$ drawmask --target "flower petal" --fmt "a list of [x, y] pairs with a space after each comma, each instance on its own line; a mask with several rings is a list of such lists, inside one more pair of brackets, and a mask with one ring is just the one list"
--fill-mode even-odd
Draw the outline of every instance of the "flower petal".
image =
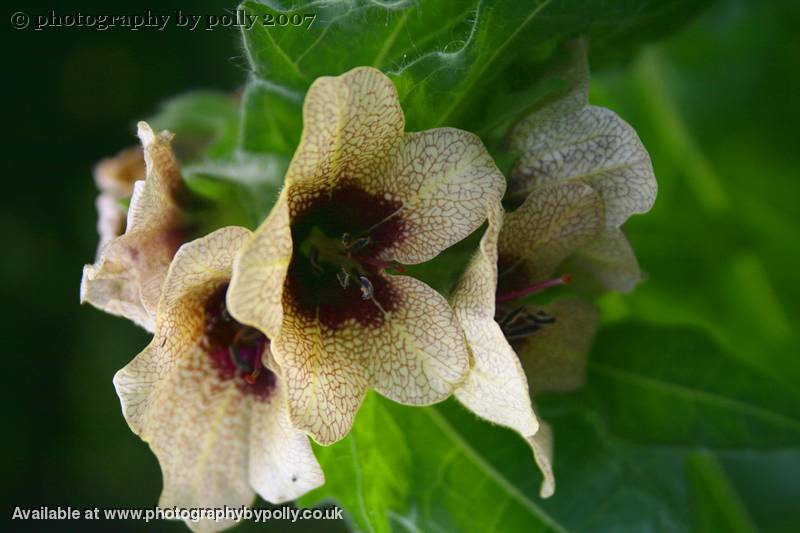
[[106, 245], [123, 233], [125, 229], [126, 212], [125, 208], [118, 203], [118, 199], [112, 195], [107, 193], [101, 193], [96, 200], [96, 209], [98, 214], [97, 229], [99, 238], [96, 256], [98, 260], [102, 257], [102, 252]]
[[[188, 340], [182, 340], [168, 357], [174, 358], [170, 371], [154, 384], [149, 383], [153, 374], [138, 372], [143, 367], [158, 367], [163, 357], [161, 350], [153, 345], [114, 378], [120, 397], [126, 398], [126, 388], [135, 387], [140, 391], [149, 386], [153, 389], [146, 398], [146, 407], [138, 419], [138, 434], [148, 443], [158, 459], [164, 478], [164, 487], [159, 503], [161, 507], [199, 508], [250, 505], [255, 495], [248, 478], [249, 453], [248, 448], [252, 400], [241, 393], [234, 381], [221, 381], [207, 354], [195, 346], [193, 350]], [[198, 523], [186, 523], [196, 531], [218, 531], [234, 525], [232, 521], [220, 522], [206, 520]]]
[[182, 183], [179, 169], [170, 144], [173, 135], [167, 131], [157, 135], [142, 121], [139, 125], [139, 135], [142, 141], [147, 169], [147, 179], [135, 183], [127, 218], [126, 232], [106, 245], [94, 265], [87, 265], [84, 269], [81, 290], [81, 301], [89, 303], [109, 313], [124, 316], [151, 331], [163, 280], [173, 256], [185, 237], [183, 215], [175, 201], [175, 195]]
[[352, 319], [334, 331], [327, 328], [317, 320], [309, 320], [299, 313], [291, 312], [292, 306], [288, 304], [280, 334], [273, 342], [273, 354], [283, 370], [287, 384], [290, 416], [296, 426], [308, 432], [320, 444], [330, 444], [344, 437], [348, 432], [368, 386], [396, 401], [407, 404], [425, 405], [444, 400], [464, 377], [468, 367], [468, 357], [462, 334], [451, 309], [442, 296], [419, 280], [402, 276], [390, 276], [389, 281], [399, 304], [390, 312], [385, 312], [380, 325], [363, 325]]
[[96, 185], [101, 192], [109, 194], [115, 198], [120, 199], [130, 197], [135, 182], [146, 178], [146, 167], [142, 147], [135, 146], [124, 149], [114, 156], [103, 159], [96, 165], [93, 172]]
[[277, 504], [293, 500], [324, 483], [324, 476], [320, 466], [317, 462], [307, 436], [292, 425], [289, 418], [287, 409], [285, 384], [279, 380], [273, 396], [269, 402], [253, 402], [250, 435], [249, 439], [250, 453], [249, 478], [251, 486], [267, 501]]
[[543, 310], [549, 315], [555, 318], [555, 322], [548, 325], [523, 341], [516, 349], [528, 380], [531, 392], [535, 395], [546, 392], [558, 392], [575, 390], [584, 383], [588, 354], [593, 336], [597, 328], [598, 313], [590, 304], [578, 299], [563, 299], [547, 305]]
[[385, 313], [383, 324], [377, 328], [353, 326], [351, 336], [355, 345], [350, 349], [365, 362], [370, 384], [376, 391], [391, 399], [404, 404], [417, 405], [427, 405], [446, 399], [464, 378], [468, 370], [468, 354], [461, 329], [452, 310], [446, 300], [437, 292], [419, 280], [405, 276], [390, 276], [392, 290], [397, 296], [399, 304], [394, 310]]
[[461, 403], [480, 417], [518, 432], [531, 446], [544, 477], [541, 490], [542, 497], [549, 497], [554, 491], [554, 481], [546, 451], [541, 448], [540, 426], [532, 406], [526, 378], [518, 358], [506, 340], [499, 326], [494, 320], [494, 303], [497, 274], [497, 241], [502, 221], [502, 208], [496, 200], [491, 204], [488, 216], [489, 226], [482, 239], [479, 252], [474, 256], [451, 298], [454, 311], [463, 329], [471, 353], [471, 367], [465, 380], [455, 391], [455, 395]]
[[331, 332], [324, 331], [318, 320], [309, 320], [303, 316], [287, 310], [278, 336], [272, 339], [272, 354], [283, 370], [282, 376], [286, 384], [289, 416], [294, 426], [308, 433], [320, 444], [327, 445], [342, 439], [348, 432], [367, 389], [365, 370], [359, 361], [348, 350], [352, 345], [342, 346]]
[[572, 70], [565, 76], [574, 87], [560, 98], [523, 119], [510, 134], [511, 151], [522, 155], [513, 171], [509, 184], [509, 198], [523, 198], [535, 188], [544, 184], [577, 180], [590, 184], [602, 195], [606, 209], [606, 224], [609, 228], [618, 227], [632, 214], [648, 212], [654, 203], [657, 187], [650, 157], [633, 128], [612, 111], [604, 108], [588, 105], [588, 87], [589, 71], [585, 42], [579, 41], [570, 46]]
[[396, 216], [401, 216], [404, 223], [404, 233], [398, 244], [387, 249], [384, 254], [406, 264], [420, 263], [429, 260], [445, 249], [469, 235], [484, 222], [486, 202], [496, 197], [501, 197], [505, 189], [505, 180], [479, 138], [472, 133], [452, 128], [440, 128], [423, 132], [407, 134], [388, 172], [376, 174], [365, 186], [369, 189], [403, 203]]
[[147, 312], [142, 303], [137, 277], [134, 272], [122, 266], [126, 261], [115, 261], [112, 254], [106, 253], [107, 260], [101, 260], [93, 265], [85, 265], [83, 270], [80, 295], [81, 304], [87, 302], [110, 314], [125, 317], [146, 330], [152, 332], [154, 328], [154, 316]]
[[272, 338], [277, 337], [283, 316], [282, 301], [283, 287], [292, 253], [292, 239], [289, 224], [289, 208], [285, 188], [268, 217], [260, 226], [238, 254], [234, 263], [233, 274], [227, 296], [228, 309], [239, 322], [258, 328]]
[[142, 435], [144, 416], [150, 406], [150, 397], [161, 381], [171, 374], [186, 350], [190, 351], [202, 333], [204, 317], [202, 311], [204, 297], [230, 278], [230, 268], [234, 255], [251, 233], [247, 229], [236, 227], [226, 227], [185, 245], [177, 253], [165, 281], [163, 295], [159, 303], [158, 318], [153, 339], [146, 349], [115, 376], [114, 382], [123, 407], [123, 413], [133, 432]]
[[125, 222], [127, 209], [119, 204], [121, 200], [131, 197], [135, 181], [144, 180], [146, 176], [146, 169], [142, 147], [137, 146], [120, 151], [117, 155], [102, 160], [95, 166], [94, 173], [95, 182], [101, 193], [98, 197], [96, 203], [98, 214], [97, 230], [100, 237], [97, 250], [97, 258], [100, 258], [102, 250], [109, 242], [123, 233], [125, 229]]
[[607, 288], [626, 293], [632, 291], [643, 278], [638, 262], [628, 240], [620, 229], [614, 228], [606, 231], [574, 254], [569, 260], [570, 265], [566, 269], [570, 271], [585, 271], [592, 275]]
[[[221, 380], [209, 357], [197, 344], [204, 327], [203, 305], [207, 296], [228, 279], [234, 254], [250, 233], [245, 228], [224, 228], [182, 247], [177, 254], [164, 284], [164, 293], [160, 303], [155, 335], [149, 346], [115, 376], [114, 383], [122, 404], [124, 415], [132, 430], [148, 443], [160, 462], [164, 480], [164, 489], [159, 503], [161, 507], [212, 507], [249, 505], [256, 494], [248, 482], [250, 414], [250, 400], [241, 393], [235, 382]], [[204, 521], [187, 523], [194, 531], [218, 531], [231, 526], [233, 522]]]
[[553, 495], [555, 488], [555, 480], [552, 469], [553, 445], [553, 440], [552, 431], [550, 427], [547, 423], [541, 422], [538, 433], [527, 440], [533, 451], [535, 461], [543, 476], [543, 480], [540, 489], [540, 496], [543, 498], [548, 498]]
[[286, 176], [286, 185], [301, 185], [316, 189], [327, 184], [331, 185], [341, 179], [360, 180], [365, 177], [369, 179], [385, 167], [388, 155], [394, 152], [403, 135], [404, 117], [395, 88], [390, 79], [378, 70], [370, 67], [359, 67], [337, 77], [320, 77], [314, 81], [307, 93], [303, 110], [304, 131]]
[[498, 244], [501, 259], [515, 261], [510, 265], [503, 265], [506, 270], [524, 261], [529, 281], [538, 281], [550, 276], [555, 268], [572, 253], [586, 245], [603, 230], [603, 204], [599, 195], [587, 184], [580, 182], [564, 182], [541, 187], [534, 190], [517, 210], [506, 215]]

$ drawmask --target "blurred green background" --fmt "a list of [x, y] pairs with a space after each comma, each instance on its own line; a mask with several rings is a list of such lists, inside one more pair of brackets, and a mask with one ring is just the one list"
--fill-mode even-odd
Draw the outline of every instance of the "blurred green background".
[[[147, 334], [128, 323], [77, 303], [82, 264], [93, 261], [96, 239], [92, 166], [97, 160], [135, 142], [134, 122], [157, 112], [159, 101], [194, 88], [237, 90], [247, 75], [238, 31], [221, 29], [194, 33], [169, 27], [165, 32], [68, 28], [15, 31], [6, 24], [6, 74], [5, 184], [0, 222], [7, 255], [2, 264], [4, 366], [2, 393], [5, 429], [2, 441], [3, 500], [7, 519], [15, 506], [148, 507], [156, 504], [162, 483], [156, 459], [125, 425], [111, 381], [112, 375], [147, 343]], [[629, 63], [605, 65], [593, 73], [592, 102], [612, 108], [636, 128], [652, 156], [661, 191], [651, 214], [631, 219], [626, 228], [649, 279], [631, 296], [608, 295], [601, 302], [606, 325], [632, 318], [657, 324], [702, 326], [726, 351], [796, 390], [800, 379], [800, 346], [796, 332], [800, 315], [800, 286], [796, 279], [800, 255], [798, 123], [800, 108], [794, 100], [800, 92], [800, 6], [795, 2], [754, 2], [723, 0], [713, 3], [680, 32], [643, 50]], [[799, 524], [798, 452], [772, 453], [749, 460], [720, 462], [749, 525], [768, 531], [790, 531]], [[132, 13], [144, 11], [138, 3], [81, 2], [70, 5], [70, 11]], [[193, 2], [192, 13], [223, 13], [219, 3]], [[63, 523], [27, 523], [14, 529], [64, 529]], [[157, 523], [147, 529], [181, 531], [181, 524]], [[165, 1], [152, 9], [167, 13], [183, 6]], [[142, 524], [118, 522], [114, 530], [142, 530]], [[80, 529], [107, 529], [108, 523], [82, 522]]]

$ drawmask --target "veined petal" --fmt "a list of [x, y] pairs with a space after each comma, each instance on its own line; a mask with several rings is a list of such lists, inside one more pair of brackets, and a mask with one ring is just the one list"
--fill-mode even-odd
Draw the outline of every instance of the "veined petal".
[[344, 437], [348, 432], [368, 386], [391, 399], [405, 404], [424, 405], [435, 403], [448, 397], [463, 378], [468, 368], [468, 357], [462, 334], [451, 309], [442, 296], [420, 281], [404, 276], [390, 276], [389, 282], [399, 304], [391, 311], [385, 311], [379, 325], [365, 325], [351, 319], [336, 330], [329, 329], [319, 320], [310, 319], [291, 311], [292, 305], [288, 304], [281, 333], [273, 343], [273, 353], [284, 372], [287, 383], [290, 415], [295, 426], [307, 431], [321, 444], [330, 444]]
[[147, 169], [147, 179], [135, 183], [128, 213], [125, 233], [108, 243], [102, 250], [96, 263], [84, 268], [81, 290], [81, 301], [89, 303], [109, 313], [125, 316], [151, 331], [163, 280], [173, 256], [186, 237], [184, 216], [176, 203], [175, 196], [181, 185], [180, 171], [170, 145], [172, 134], [166, 131], [156, 135], [145, 122], [139, 123], [139, 135], [142, 141]]
[[[155, 387], [149, 397], [148, 406], [141, 420], [141, 438], [149, 443], [161, 466], [165, 485], [158, 505], [165, 508], [176, 506], [183, 508], [213, 507], [250, 505], [256, 494], [249, 482], [249, 442], [252, 399], [242, 394], [233, 381], [221, 381], [204, 350], [197, 348], [178, 353], [173, 368]], [[193, 530], [206, 532], [222, 530], [233, 525], [232, 521], [217, 522], [207, 520], [196, 523], [186, 522]], [[129, 375], [125, 378], [128, 384], [134, 378], [127, 369], [123, 369]]]
[[152, 332], [154, 328], [155, 317], [146, 311], [142, 303], [137, 277], [134, 272], [124, 266], [126, 260], [114, 260], [114, 253], [106, 251], [107, 260], [100, 260], [93, 265], [84, 265], [82, 276], [80, 295], [81, 303], [88, 302], [100, 309], [110, 314], [125, 317], [146, 330]]
[[271, 402], [253, 402], [249, 442], [250, 450], [249, 478], [251, 486], [267, 501], [277, 504], [293, 500], [324, 483], [324, 475], [313, 453], [309, 440], [306, 435], [291, 424], [287, 410], [285, 384], [279, 380]]
[[309, 319], [299, 314], [292, 313], [287, 310], [279, 334], [272, 342], [272, 353], [283, 371], [282, 377], [286, 384], [287, 401], [290, 420], [295, 427], [310, 434], [314, 440], [323, 445], [332, 444], [345, 436], [351, 427], [357, 411], [367, 391], [366, 373], [361, 362], [347, 350], [353, 348], [352, 342], [345, 345], [330, 332], [325, 331], [318, 320]]
[[131, 197], [135, 181], [144, 180], [146, 176], [146, 169], [142, 147], [137, 146], [120, 151], [117, 155], [103, 159], [94, 167], [94, 177], [96, 185], [101, 192], [96, 201], [98, 216], [97, 226], [99, 237], [97, 252], [98, 259], [106, 244], [124, 232], [127, 209], [119, 204], [121, 200]]
[[105, 193], [101, 193], [96, 200], [96, 209], [98, 214], [97, 229], [99, 238], [96, 256], [98, 260], [102, 256], [102, 252], [107, 244], [124, 233], [126, 216], [126, 210], [119, 204], [119, 200], [111, 194]]
[[597, 328], [598, 313], [590, 304], [578, 299], [562, 299], [547, 305], [543, 310], [555, 319], [554, 323], [548, 325], [520, 342], [516, 349], [529, 383], [531, 392], [535, 395], [546, 392], [560, 392], [575, 390], [584, 383], [588, 355], [592, 339]]
[[[147, 348], [115, 376], [114, 383], [122, 404], [124, 416], [134, 432], [147, 442], [159, 460], [164, 478], [164, 488], [160, 501], [162, 507], [210, 507], [226, 505], [237, 506], [250, 504], [256, 494], [248, 482], [248, 465], [249, 405], [233, 382], [221, 380], [206, 354], [197, 345], [203, 331], [203, 300], [228, 277], [233, 255], [249, 232], [242, 228], [226, 228], [185, 246], [177, 253], [166, 281], [154, 339]], [[203, 521], [186, 523], [196, 531], [217, 531], [232, 526], [232, 522]]]
[[145, 180], [147, 171], [142, 147], [135, 146], [123, 150], [114, 156], [103, 159], [96, 165], [93, 172], [96, 185], [101, 192], [109, 194], [116, 198], [125, 198], [131, 196], [133, 185], [136, 181]]
[[134, 432], [144, 437], [144, 417], [152, 402], [151, 396], [162, 380], [171, 375], [185, 352], [192, 352], [202, 334], [204, 318], [202, 311], [205, 298], [230, 277], [230, 267], [235, 253], [251, 233], [244, 228], [228, 227], [223, 228], [183, 246], [176, 255], [164, 284], [163, 295], [159, 303], [158, 318], [153, 339], [146, 349], [116, 375], [114, 382], [123, 407], [123, 414]]
[[466, 237], [484, 222], [486, 202], [501, 197], [505, 189], [505, 180], [479, 138], [472, 133], [452, 128], [440, 128], [406, 135], [388, 173], [375, 175], [366, 185], [368, 189], [382, 194], [403, 204], [397, 213], [404, 220], [404, 234], [397, 244], [385, 250], [384, 254], [406, 264], [420, 263], [435, 257], [438, 253]]
[[643, 276], [633, 250], [623, 232], [617, 228], [607, 229], [607, 230], [578, 251], [568, 260], [569, 264], [566, 269], [570, 271], [583, 271], [588, 272], [607, 288], [626, 293], [632, 291], [638, 283], [642, 280]]
[[[209, 298], [229, 281], [234, 256], [251, 234], [245, 228], [227, 227], [185, 245], [177, 253], [164, 283], [164, 292], [159, 304], [155, 336], [150, 345], [115, 376], [114, 383], [121, 400], [124, 414], [132, 429], [149, 443], [159, 460], [164, 477], [164, 489], [160, 502], [163, 507], [213, 507], [250, 505], [257, 490], [265, 499], [277, 503], [292, 499], [323, 482], [322, 473], [314, 458], [306, 436], [289, 425], [282, 385], [279, 380], [266, 398], [248, 394], [236, 380], [220, 371], [205, 340], [210, 333], [206, 315]], [[201, 521], [187, 524], [196, 531], [216, 531], [232, 526], [232, 522]]]
[[539, 429], [535, 435], [527, 440], [532, 449], [535, 461], [543, 476], [543, 480], [540, 489], [540, 496], [543, 498], [548, 498], [553, 495], [555, 488], [555, 480], [552, 469], [553, 447], [553, 439], [551, 427], [546, 422], [541, 422]]
[[589, 72], [585, 41], [577, 41], [569, 48], [573, 68], [566, 77], [573, 87], [560, 98], [523, 119], [510, 134], [511, 152], [522, 154], [509, 182], [509, 197], [521, 200], [537, 187], [551, 183], [570, 181], [582, 181], [589, 184], [601, 194], [606, 208], [605, 212], [606, 224], [609, 228], [618, 227], [633, 214], [648, 212], [654, 203], [657, 187], [650, 158], [634, 129], [616, 114], [608, 109], [589, 105], [587, 100]]
[[499, 237], [498, 247], [501, 260], [512, 260], [511, 264], [502, 265], [501, 276], [520, 263], [524, 263], [528, 282], [544, 279], [565, 259], [572, 253], [586, 245], [604, 229], [604, 213], [602, 200], [592, 187], [579, 181], [552, 184], [535, 189], [518, 209], [506, 215]]
[[289, 223], [289, 207], [285, 188], [268, 217], [255, 232], [252, 237], [242, 248], [235, 259], [232, 278], [228, 291], [227, 300], [229, 311], [239, 322], [258, 328], [272, 338], [276, 338], [283, 318], [282, 297], [285, 278], [292, 254], [292, 238]]
[[554, 481], [548, 457], [549, 453], [539, 436], [540, 426], [532, 406], [526, 378], [518, 358], [506, 340], [499, 326], [494, 320], [497, 271], [497, 241], [502, 221], [502, 208], [496, 200], [490, 206], [488, 216], [489, 226], [482, 239], [480, 248], [470, 263], [451, 298], [454, 311], [464, 331], [471, 355], [471, 366], [466, 378], [455, 390], [455, 396], [462, 404], [479, 416], [489, 421], [512, 429], [520, 434], [532, 448], [535, 459], [544, 476], [540, 492], [543, 497], [549, 497], [554, 491]]
[[370, 67], [359, 67], [337, 77], [321, 77], [314, 81], [307, 93], [303, 110], [304, 131], [286, 176], [287, 187], [297, 185], [314, 189], [334, 185], [338, 180], [345, 179], [359, 181], [363, 178], [369, 179], [384, 170], [389, 157], [395, 150], [403, 135], [404, 117], [395, 88], [390, 79], [378, 70]]
[[498, 241], [504, 221], [504, 210], [498, 199], [488, 202], [487, 217], [488, 227], [481, 239], [479, 249], [472, 258], [468, 266], [451, 295], [451, 304], [459, 321], [463, 324], [479, 320], [490, 321], [494, 322], [498, 269]]
[[606, 287], [612, 290], [623, 292], [631, 292], [642, 279], [643, 275], [630, 244], [622, 231], [617, 228], [612, 228], [605, 231], [595, 239], [575, 253], [569, 260], [569, 271], [587, 271]]
[[350, 333], [354, 352], [365, 361], [370, 384], [376, 391], [391, 399], [404, 404], [417, 405], [427, 405], [446, 399], [464, 378], [468, 370], [468, 355], [461, 330], [452, 309], [441, 295], [421, 281], [405, 276], [390, 276], [390, 283], [400, 303], [392, 312], [386, 312], [382, 326], [375, 328], [354, 325]]

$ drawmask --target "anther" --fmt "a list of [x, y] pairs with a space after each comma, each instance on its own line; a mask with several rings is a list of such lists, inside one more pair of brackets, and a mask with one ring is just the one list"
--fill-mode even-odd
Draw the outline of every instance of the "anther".
[[369, 279], [363, 276], [359, 276], [360, 287], [362, 295], [362, 299], [367, 300], [372, 298], [373, 294], [373, 286]]
[[244, 380], [251, 385], [256, 383], [259, 376], [261, 372], [262, 365], [258, 362], [255, 363], [255, 368], [252, 372], [248, 373], [243, 376]]
[[343, 289], [346, 289], [349, 285], [350, 278], [350, 274], [342, 267], [336, 274], [338, 282]]
[[250, 365], [241, 358], [237, 348], [236, 344], [229, 345], [229, 354], [232, 361], [235, 364], [237, 368], [247, 373], [253, 372], [253, 370]]
[[309, 252], [308, 258], [310, 263], [312, 267], [317, 273], [321, 273], [324, 269], [319, 265], [318, 260], [319, 256], [319, 252], [316, 248], [312, 247]]
[[524, 338], [534, 334], [535, 333], [540, 330], [542, 326], [534, 323], [535, 324], [528, 324], [513, 328], [504, 333], [507, 340], [514, 340]]
[[357, 252], [361, 250], [367, 246], [370, 242], [370, 236], [366, 236], [360, 238], [356, 240], [348, 246], [348, 250]]
[[539, 324], [552, 324], [557, 320], [540, 309], [535, 315], [531, 316], [535, 322]]
[[519, 306], [508, 313], [504, 316], [498, 321], [499, 325], [504, 326], [509, 325], [516, 321], [519, 317], [526, 313], [526, 310], [524, 306]]

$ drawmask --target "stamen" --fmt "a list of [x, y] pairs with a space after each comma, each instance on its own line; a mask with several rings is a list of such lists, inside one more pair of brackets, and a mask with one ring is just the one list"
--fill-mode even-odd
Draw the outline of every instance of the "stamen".
[[337, 273], [337, 279], [340, 285], [345, 290], [349, 285], [350, 278], [350, 274], [342, 267]]
[[367, 246], [370, 242], [370, 236], [366, 236], [358, 239], [353, 242], [347, 247], [350, 251], [354, 251], [358, 252]]
[[359, 279], [362, 296], [362, 299], [367, 300], [372, 298], [373, 294], [373, 286], [369, 279], [363, 276], [359, 276]]
[[308, 256], [309, 261], [312, 267], [318, 274], [322, 273], [323, 269], [321, 265], [320, 265], [318, 261], [319, 257], [319, 252], [317, 248], [311, 246]]
[[253, 372], [251, 366], [241, 358], [238, 349], [237, 345], [234, 343], [229, 346], [229, 354], [232, 361], [236, 366], [239, 369], [247, 373]]
[[262, 366], [261, 362], [256, 361], [255, 365], [255, 369], [250, 373], [245, 374], [243, 377], [246, 382], [252, 385], [256, 383], [259, 376], [261, 372]]
[[550, 324], [555, 323], [556, 319], [546, 313], [542, 310], [540, 310], [531, 317], [536, 323], [541, 324]]
[[515, 322], [521, 316], [527, 312], [524, 306], [519, 306], [508, 313], [499, 320], [498, 323], [501, 327], [509, 325]]
[[541, 329], [541, 325], [537, 324], [526, 324], [509, 330], [505, 332], [505, 336], [507, 340], [514, 340], [524, 338], [529, 336], [535, 333]]
[[496, 301], [499, 303], [513, 301], [542, 291], [551, 287], [567, 284], [571, 282], [571, 274], [566, 274], [559, 277], [538, 283], [525, 288], [497, 296]]

